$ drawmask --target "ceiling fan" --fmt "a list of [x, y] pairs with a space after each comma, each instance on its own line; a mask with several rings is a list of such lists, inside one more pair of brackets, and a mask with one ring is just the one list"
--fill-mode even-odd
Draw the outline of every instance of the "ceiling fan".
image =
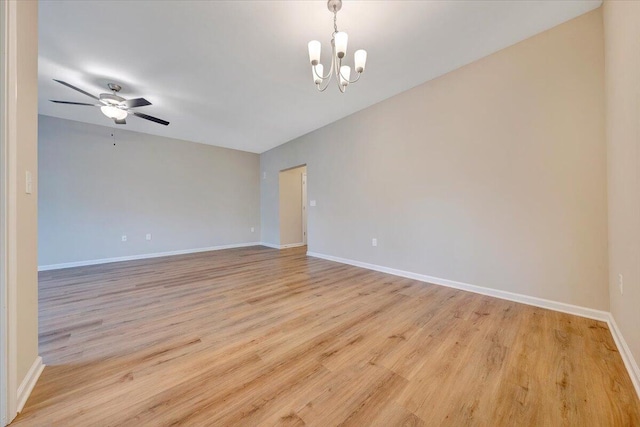
[[129, 110], [132, 108], [147, 106], [152, 104], [144, 98], [137, 98], [128, 100], [117, 95], [118, 92], [122, 89], [120, 85], [112, 83], [108, 84], [109, 89], [114, 93], [102, 93], [97, 97], [64, 81], [53, 79], [57, 82], [92, 98], [99, 102], [95, 104], [85, 103], [54, 100], [49, 100], [55, 103], [77, 105], [99, 107], [104, 115], [114, 120], [115, 124], [126, 124], [126, 118], [129, 114], [167, 126], [170, 122], [145, 114]]

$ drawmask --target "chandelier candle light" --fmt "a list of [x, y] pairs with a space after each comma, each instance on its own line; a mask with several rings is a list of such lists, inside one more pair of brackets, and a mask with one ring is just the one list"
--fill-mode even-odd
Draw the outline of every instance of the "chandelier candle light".
[[312, 68], [312, 75], [318, 91], [323, 92], [327, 88], [332, 77], [335, 74], [338, 87], [341, 93], [345, 93], [348, 84], [357, 82], [364, 71], [367, 57], [367, 52], [362, 49], [356, 51], [354, 55], [354, 65], [357, 76], [354, 80], [350, 80], [351, 74], [351, 68], [347, 65], [342, 65], [342, 61], [346, 54], [347, 49], [348, 37], [347, 33], [338, 31], [337, 24], [337, 12], [342, 8], [342, 0], [328, 0], [327, 5], [328, 9], [334, 14], [334, 31], [332, 35], [331, 44], [332, 50], [331, 65], [329, 71], [326, 75], [323, 74], [324, 68], [320, 61], [321, 47], [321, 43], [316, 40], [308, 42], [309, 57]]

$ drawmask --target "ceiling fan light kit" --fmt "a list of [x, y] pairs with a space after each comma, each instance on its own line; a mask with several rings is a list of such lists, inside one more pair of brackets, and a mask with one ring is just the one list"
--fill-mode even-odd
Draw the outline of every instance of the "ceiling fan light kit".
[[130, 113], [137, 117], [167, 126], [169, 122], [158, 118], [134, 111], [130, 110], [132, 108], [153, 105], [144, 98], [137, 98], [128, 100], [116, 94], [123, 88], [119, 85], [114, 83], [109, 83], [108, 86], [112, 93], [102, 93], [97, 97], [64, 81], [53, 79], [55, 81], [79, 92], [96, 100], [98, 103], [94, 104], [64, 101], [51, 100], [51, 102], [64, 104], [88, 106], [99, 107], [102, 113], [107, 117], [113, 120], [117, 124], [126, 124], [126, 119]]
[[351, 67], [342, 64], [343, 59], [346, 55], [348, 42], [348, 35], [346, 32], [338, 31], [337, 22], [337, 13], [342, 7], [342, 0], [330, 0], [326, 3], [328, 8], [334, 15], [334, 30], [331, 41], [331, 64], [327, 75], [323, 74], [324, 68], [320, 62], [321, 48], [321, 43], [316, 40], [310, 41], [308, 44], [309, 57], [312, 69], [312, 75], [314, 83], [320, 92], [325, 91], [334, 74], [341, 94], [345, 92], [348, 85], [358, 81], [365, 69], [367, 57], [367, 53], [364, 49], [357, 50], [354, 54], [354, 68], [357, 76], [354, 80], [350, 80], [351, 74]]
[[127, 111], [121, 109], [117, 107], [106, 105], [108, 106], [104, 106], [100, 107], [101, 110], [103, 114], [109, 118], [113, 119], [117, 121], [125, 119], [128, 115]]

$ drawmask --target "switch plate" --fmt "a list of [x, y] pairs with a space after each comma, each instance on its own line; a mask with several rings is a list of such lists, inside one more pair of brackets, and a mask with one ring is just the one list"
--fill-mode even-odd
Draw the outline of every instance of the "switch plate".
[[265, 180], [266, 180], [266, 176], [267, 176], [266, 172], [263, 172], [262, 179]]
[[623, 275], [621, 274], [619, 274], [619, 289], [621, 294], [623, 294], [624, 290]]
[[152, 240], [152, 235], [151, 233], [147, 233], [146, 236], [146, 240], [148, 241]]
[[372, 238], [372, 245], [373, 247], [377, 247], [378, 241], [377, 243], [377, 238]]
[[26, 171], [25, 184], [25, 193], [28, 194], [32, 194], [33, 181], [32, 180], [32, 175], [30, 171]]
[[251, 227], [250, 230], [252, 233], [255, 232], [255, 228], [253, 227]]
[[310, 206], [314, 207], [315, 205], [316, 207], [316, 200], [311, 200], [310, 202]]
[[121, 241], [124, 242], [128, 241], [127, 240], [127, 235], [122, 235], [121, 237]]

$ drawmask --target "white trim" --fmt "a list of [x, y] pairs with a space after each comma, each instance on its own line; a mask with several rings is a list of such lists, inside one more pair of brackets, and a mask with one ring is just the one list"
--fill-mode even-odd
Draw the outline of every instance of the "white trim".
[[27, 400], [36, 384], [38, 379], [43, 371], [45, 366], [43, 363], [42, 357], [38, 356], [33, 363], [22, 382], [18, 388], [17, 393], [17, 413], [21, 412]]
[[307, 244], [303, 242], [290, 244], [280, 245], [273, 244], [262, 242], [261, 241], [260, 245], [276, 249], [285, 249], [304, 246]]
[[576, 315], [602, 321], [606, 321], [610, 318], [608, 312], [593, 309], [526, 295], [474, 285], [396, 269], [338, 257], [311, 252], [307, 252], [308, 257], [309, 256], [351, 265], [372, 270], [429, 283], [476, 293], [516, 302]]
[[307, 173], [305, 172], [301, 174], [302, 178], [302, 232], [303, 244], [307, 244], [307, 222], [308, 218], [307, 197]]
[[201, 248], [181, 250], [163, 252], [157, 253], [143, 254], [110, 258], [98, 259], [64, 263], [38, 266], [38, 271], [45, 271], [84, 266], [94, 265], [117, 262], [137, 260], [169, 256], [195, 253], [213, 251], [263, 245], [259, 242], [250, 242], [248, 243], [242, 243], [216, 246]]
[[488, 288], [420, 274], [338, 257], [312, 252], [307, 252], [307, 256], [318, 258], [407, 278], [429, 283], [471, 292], [561, 312], [606, 322], [636, 391], [640, 399], [640, 370], [611, 313], [604, 311], [589, 308], [540, 298], [506, 291]]
[[609, 318], [607, 322], [612, 335], [620, 354], [629, 374], [638, 396], [640, 399], [640, 369], [631, 352], [621, 332], [618, 327], [612, 314], [609, 313]]

